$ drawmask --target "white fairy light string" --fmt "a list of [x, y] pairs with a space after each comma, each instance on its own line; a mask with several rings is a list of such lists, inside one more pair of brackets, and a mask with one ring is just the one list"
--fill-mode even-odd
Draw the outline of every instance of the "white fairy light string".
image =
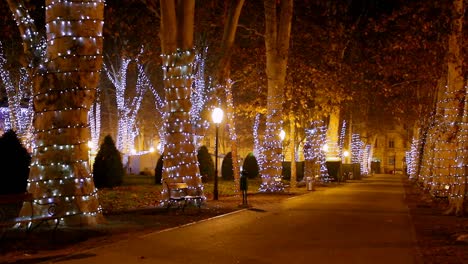
[[310, 176], [314, 177], [318, 176], [320, 181], [325, 182], [329, 182], [331, 179], [328, 174], [328, 171], [326, 165], [326, 156], [323, 150], [323, 147], [326, 143], [326, 131], [327, 129], [324, 122], [321, 120], [316, 120], [311, 122], [310, 128], [306, 130], [306, 137], [304, 145], [304, 159], [316, 168], [309, 172], [314, 174]]
[[[190, 115], [191, 106], [190, 100], [193, 77], [193, 68], [194, 54], [193, 50], [179, 50], [173, 53], [160, 55], [162, 59], [163, 79], [165, 86], [165, 95], [167, 106], [167, 121], [164, 125], [165, 136], [164, 134], [165, 144], [163, 177], [169, 182], [183, 182], [187, 183], [189, 192], [203, 192], [203, 186], [198, 166], [196, 147], [194, 143], [194, 136]], [[163, 187], [161, 204], [166, 204], [168, 196], [167, 189]]]
[[[89, 138], [88, 111], [94, 99], [98, 83], [100, 67], [102, 59], [102, 36], [104, 1], [100, 0], [80, 1], [47, 1], [46, 3], [46, 26], [47, 40], [42, 42], [34, 26], [34, 21], [30, 18], [26, 9], [20, 5], [16, 6], [17, 10], [13, 14], [21, 32], [25, 48], [33, 55], [29, 63], [30, 70], [34, 84], [34, 107], [35, 111], [34, 132], [35, 143], [28, 182], [28, 192], [34, 196], [34, 208], [24, 206], [20, 214], [22, 218], [29, 219], [33, 208], [35, 218], [50, 217], [49, 207], [40, 204], [57, 204], [57, 212], [63, 223], [72, 225], [96, 223], [102, 213], [97, 197], [97, 190], [94, 186], [92, 175], [88, 164], [87, 145]], [[68, 15], [64, 17], [56, 15], [64, 13]], [[69, 10], [80, 10], [80, 13]]]
[[260, 171], [263, 167], [264, 162], [263, 149], [259, 136], [259, 129], [261, 114], [257, 113], [254, 118], [253, 131], [254, 148], [253, 151], [254, 155], [257, 159]]
[[206, 47], [196, 54], [194, 63], [195, 71], [193, 83], [191, 91], [190, 101], [191, 101], [190, 117], [195, 136], [194, 139], [195, 140], [194, 144], [198, 147], [203, 140], [205, 136], [206, 132], [210, 125], [209, 121], [202, 118], [202, 111], [207, 108], [207, 102], [211, 101], [209, 95], [213, 93], [214, 89], [205, 81], [205, 64], [207, 53], [208, 48]]
[[342, 124], [342, 127], [340, 132], [339, 143], [339, 157], [341, 157], [341, 160], [344, 160], [345, 158], [343, 154], [344, 145], [345, 141], [346, 131], [346, 124], [347, 126], [345, 119]]
[[[263, 143], [263, 148], [262, 159], [264, 160], [261, 173], [262, 183], [259, 188], [259, 192], [280, 192], [284, 191], [284, 187], [282, 181], [282, 161], [283, 157], [282, 152], [282, 146], [281, 141], [279, 137], [279, 131], [281, 131], [282, 121], [276, 121], [275, 117], [279, 114], [278, 111], [273, 111], [271, 114], [267, 115], [266, 122], [266, 126], [264, 138]], [[273, 122], [268, 120], [274, 120]]]
[[91, 135], [91, 140], [93, 148], [94, 148], [93, 151], [96, 150], [99, 145], [100, 134], [101, 124], [101, 103], [97, 100], [91, 107], [88, 116], [89, 123]]
[[[5, 130], [10, 129], [14, 130], [17, 133], [23, 144], [26, 148], [30, 148], [33, 140], [32, 131], [32, 122], [34, 113], [32, 95], [32, 84], [27, 71], [23, 68], [20, 69], [19, 74], [19, 80], [15, 82], [12, 78], [10, 73], [6, 69], [7, 60], [4, 55], [2, 44], [0, 41], [0, 77], [5, 87], [8, 101], [8, 111], [3, 110], [4, 122]], [[26, 105], [22, 103], [26, 101]], [[9, 116], [6, 118], [5, 114]]]

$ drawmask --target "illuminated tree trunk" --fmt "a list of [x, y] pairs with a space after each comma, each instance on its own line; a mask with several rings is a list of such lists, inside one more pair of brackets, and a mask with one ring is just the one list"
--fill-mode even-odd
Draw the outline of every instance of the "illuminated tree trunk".
[[290, 124], [290, 143], [289, 148], [290, 146], [291, 160], [291, 172], [290, 185], [293, 189], [294, 188], [298, 185], [296, 184], [297, 180], [296, 159], [296, 134], [295, 119], [294, 115], [291, 110], [289, 118]]
[[240, 168], [238, 152], [237, 143], [237, 134], [235, 128], [234, 106], [233, 102], [232, 89], [232, 82], [226, 82], [226, 98], [227, 106], [226, 113], [228, 126], [231, 145], [232, 163], [233, 174], [234, 178], [234, 192], [239, 194], [240, 186]]
[[[199, 172], [196, 148], [194, 144], [194, 132], [190, 120], [192, 74], [194, 57], [193, 44], [194, 9], [195, 5], [195, 0], [180, 1], [168, 0], [161, 0], [161, 37], [163, 78], [167, 105], [167, 121], [164, 126], [165, 130], [164, 165], [163, 177], [168, 182], [184, 182], [188, 184], [189, 189], [202, 188], [201, 176]], [[163, 191], [163, 196], [167, 196], [167, 189]]]
[[[265, 37], [266, 55], [267, 59], [266, 66], [266, 71], [268, 82], [266, 129], [264, 135], [264, 153], [265, 163], [261, 170], [262, 183], [260, 187], [260, 191], [267, 192], [272, 192], [283, 191], [283, 186], [281, 182], [282, 160], [282, 146], [279, 138], [279, 134], [282, 127], [283, 113], [282, 109], [284, 93], [284, 88], [286, 73], [293, 8], [293, 0], [264, 0], [265, 16], [265, 22], [266, 28]], [[278, 9], [277, 2], [279, 2], [279, 11]]]
[[444, 121], [443, 116], [444, 108], [440, 106], [445, 90], [446, 78], [442, 76], [439, 80], [436, 88], [437, 92], [434, 99], [434, 114], [430, 115], [425, 123], [429, 123], [424, 128], [422, 136], [423, 138], [422, 145], [422, 149], [421, 166], [419, 172], [418, 181], [425, 189], [429, 190], [431, 186], [434, 179], [434, 174], [433, 172], [435, 164], [435, 152], [436, 142], [438, 139], [438, 128], [436, 124]]
[[234, 181], [234, 191], [237, 192], [240, 188], [240, 168], [237, 143], [237, 134], [235, 128], [235, 122], [234, 107], [232, 95], [232, 87], [233, 83], [230, 79], [230, 63], [235, 36], [239, 18], [244, 2], [244, 0], [231, 0], [229, 4], [227, 17], [224, 28], [223, 38], [221, 44], [221, 50], [219, 55], [217, 79], [218, 87], [220, 89], [225, 89], [226, 99], [226, 114], [229, 131], [231, 147], [232, 161]]
[[463, 38], [464, 8], [464, 0], [453, 0], [452, 30], [449, 39], [448, 79], [448, 87], [450, 92], [455, 93], [454, 97], [455, 99], [452, 106], [458, 111], [454, 117], [456, 132], [456, 138], [455, 143], [457, 148], [455, 156], [453, 160], [454, 164], [453, 172], [450, 173], [449, 177], [445, 179], [444, 184], [449, 186], [449, 209], [446, 213], [453, 213], [460, 215], [465, 213], [464, 205], [466, 198], [467, 173], [468, 169], [467, 160], [468, 162], [468, 144], [466, 140], [468, 139], [468, 127], [467, 123], [468, 119], [467, 94], [467, 88], [465, 85], [464, 72], [463, 70], [464, 58], [462, 50]]
[[[47, 42], [46, 55], [42, 54], [35, 28], [31, 21], [22, 19], [28, 17], [23, 5], [16, 1], [8, 1], [22, 34], [25, 53], [30, 60], [30, 68], [33, 78], [35, 143], [28, 185], [28, 190], [35, 198], [34, 214], [39, 217], [49, 217], [49, 206], [37, 205], [52, 202], [57, 204], [56, 213], [63, 217], [65, 225], [88, 225], [98, 223], [102, 218], [96, 190], [88, 163], [88, 150], [87, 145], [90, 135], [87, 121], [88, 112], [94, 100], [99, 80], [99, 73], [102, 63], [102, 35], [104, 2], [99, 0], [83, 2], [59, 2], [51, 0], [46, 0]], [[27, 217], [31, 215], [29, 205], [24, 205], [20, 216]]]
[[327, 143], [328, 149], [326, 154], [327, 158], [327, 160], [331, 160], [335, 161], [339, 159], [339, 147], [338, 142], [340, 130], [339, 128], [340, 120], [340, 111], [339, 109], [335, 109], [330, 113], [328, 126], [327, 131]]
[[435, 144], [436, 154], [435, 152], [434, 177], [430, 190], [433, 195], [439, 197], [445, 197], [449, 198], [451, 202], [459, 198], [453, 197], [451, 193], [455, 186], [453, 178], [456, 177], [458, 164], [456, 163], [457, 153], [457, 139], [462, 133], [460, 126], [463, 120], [463, 103], [465, 95], [463, 72], [463, 59], [461, 51], [461, 46], [463, 42], [462, 36], [463, 10], [463, 0], [453, 0], [452, 30], [449, 37], [448, 48], [448, 60], [447, 83], [442, 97], [437, 107], [442, 109], [441, 122], [438, 122], [439, 132], [438, 139]]
[[[33, 103], [32, 94], [32, 87], [31, 80], [27, 71], [23, 66], [20, 70], [20, 74], [18, 82], [13, 82], [10, 72], [7, 70], [6, 65], [7, 60], [4, 55], [2, 44], [0, 41], [0, 78], [5, 88], [7, 97], [9, 113], [9, 122], [6, 121], [4, 130], [11, 129], [15, 131], [21, 139], [24, 146], [28, 148], [31, 146], [32, 136]], [[22, 104], [26, 98], [29, 101], [25, 112]]]

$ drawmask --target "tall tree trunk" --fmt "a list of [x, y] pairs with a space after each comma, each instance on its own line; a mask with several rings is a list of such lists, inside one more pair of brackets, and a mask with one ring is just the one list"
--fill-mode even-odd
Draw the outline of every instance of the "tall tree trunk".
[[339, 143], [340, 123], [340, 110], [341, 109], [337, 108], [330, 113], [328, 126], [327, 131], [327, 138], [328, 150], [326, 154], [327, 158], [327, 160], [334, 160], [334, 161], [338, 160], [339, 156], [339, 148], [338, 141]]
[[[262, 182], [260, 187], [260, 191], [267, 192], [275, 192], [284, 190], [281, 180], [282, 162], [282, 146], [279, 139], [279, 134], [282, 127], [282, 122], [283, 118], [282, 113], [283, 100], [290, 36], [293, 7], [293, 0], [264, 0], [265, 18], [265, 24], [266, 28], [265, 37], [266, 55], [267, 59], [266, 66], [266, 71], [268, 82], [266, 129], [264, 135], [264, 156], [265, 162], [261, 172]], [[279, 11], [278, 9], [277, 2], [279, 2]], [[279, 20], [277, 16], [279, 13]]]
[[[103, 219], [88, 162], [88, 150], [87, 143], [89, 139], [88, 112], [95, 98], [102, 62], [102, 34], [104, 7], [104, 2], [99, 0], [84, 2], [74, 2], [72, 6], [68, 2], [46, 1], [47, 47], [45, 58], [40, 49], [40, 44], [33, 25], [24, 22], [18, 14], [28, 17], [27, 12], [19, 2], [9, 0], [10, 8], [19, 22], [20, 31], [23, 35], [24, 49], [30, 60], [29, 68], [33, 77], [34, 106], [35, 112], [34, 126], [35, 130], [34, 134], [36, 146], [33, 151], [32, 163], [28, 183], [28, 191], [34, 196], [34, 215], [40, 217], [49, 217], [49, 206], [38, 205], [52, 202], [56, 204], [56, 214], [65, 218], [64, 223], [68, 225], [85, 225], [94, 224]], [[26, 217], [31, 215], [29, 204], [22, 207], [21, 216]]]
[[240, 186], [240, 168], [237, 143], [237, 134], [235, 128], [235, 121], [234, 108], [232, 94], [232, 82], [230, 79], [230, 61], [232, 53], [232, 49], [234, 42], [239, 18], [245, 0], [231, 0], [229, 4], [227, 18], [224, 29], [223, 38], [221, 44], [221, 50], [219, 55], [217, 79], [218, 89], [224, 89], [226, 97], [226, 114], [229, 131], [231, 147], [232, 161], [234, 181], [234, 189], [236, 193], [239, 190]]
[[457, 174], [456, 169], [457, 165], [455, 161], [457, 154], [457, 139], [460, 135], [460, 126], [464, 112], [462, 103], [465, 97], [465, 93], [463, 73], [463, 57], [461, 51], [461, 46], [463, 42], [462, 28], [463, 20], [463, 0], [453, 0], [452, 30], [449, 38], [447, 59], [448, 61], [447, 84], [442, 99], [438, 105], [443, 111], [442, 120], [438, 125], [440, 128], [439, 132], [441, 140], [437, 140], [436, 145], [437, 152], [436, 152], [434, 168], [434, 180], [431, 187], [431, 193], [436, 196], [446, 197], [450, 197], [450, 193], [453, 189], [453, 177]]
[[291, 110], [289, 118], [290, 122], [290, 143], [289, 148], [290, 146], [291, 164], [291, 169], [290, 186], [294, 189], [297, 185], [297, 180], [296, 159], [296, 130], [295, 119], [294, 115]]
[[[163, 177], [168, 182], [184, 182], [188, 184], [189, 189], [202, 188], [202, 184], [198, 166], [196, 147], [194, 143], [194, 132], [191, 124], [189, 115], [191, 107], [191, 102], [190, 98], [191, 94], [193, 63], [194, 58], [193, 41], [194, 12], [195, 0], [180, 1], [170, 0], [161, 0], [161, 37], [163, 78], [167, 105], [167, 120], [164, 127], [165, 131], [164, 164]], [[167, 197], [167, 188], [163, 192], [163, 197]]]
[[[464, 214], [464, 204], [466, 196], [466, 176], [468, 156], [468, 144], [466, 141], [468, 137], [467, 131], [468, 127], [466, 122], [468, 121], [467, 92], [465, 85], [464, 72], [463, 70], [464, 58], [462, 51], [463, 37], [464, 10], [464, 0], [453, 0], [452, 31], [449, 37], [448, 83], [449, 90], [456, 93], [456, 100], [453, 106], [458, 108], [458, 113], [454, 113], [456, 116], [457, 127], [456, 142], [457, 147], [454, 170], [445, 184], [449, 184], [449, 208], [447, 213], [454, 213], [458, 215]], [[464, 101], [464, 105], [460, 103]]]

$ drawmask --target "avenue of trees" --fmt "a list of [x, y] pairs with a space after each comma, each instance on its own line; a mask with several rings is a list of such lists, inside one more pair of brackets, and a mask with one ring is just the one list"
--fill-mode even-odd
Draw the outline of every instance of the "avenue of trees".
[[[407, 127], [407, 141], [413, 144], [408, 159], [409, 176], [436, 197], [447, 198], [450, 202], [448, 213], [463, 214], [466, 210], [468, 146], [467, 107], [467, 53], [466, 0], [441, 1], [375, 1], [272, 0], [256, 1], [230, 0], [223, 1], [167, 0], [112, 1], [106, 4], [101, 0], [77, 1], [46, 1], [39, 4], [32, 1], [8, 0], [1, 4], [2, 42], [8, 70], [25, 67], [32, 81], [32, 100], [34, 107], [33, 135], [34, 140], [28, 190], [37, 199], [54, 199], [60, 202], [60, 209], [68, 215], [65, 225], [100, 223], [102, 216], [91, 171], [88, 164], [88, 142], [90, 138], [88, 112], [98, 99], [101, 104], [103, 124], [101, 134], [117, 134], [114, 128], [118, 113], [125, 110], [116, 108], [117, 74], [108, 80], [100, 77], [104, 58], [118, 62], [138, 57], [138, 65], [128, 65], [130, 81], [137, 79], [139, 71], [143, 69], [154, 87], [154, 97], [140, 95], [142, 108], [135, 120], [146, 134], [159, 134], [164, 144], [162, 176], [169, 182], [186, 182], [190, 188], [202, 188], [202, 176], [198, 165], [196, 135], [191, 117], [192, 93], [197, 67], [194, 62], [196, 55], [207, 49], [204, 80], [211, 88], [202, 117], [211, 122], [209, 115], [211, 109], [220, 105], [226, 112], [223, 126], [227, 131], [232, 162], [233, 182], [238, 190], [240, 170], [239, 142], [250, 142], [254, 152], [254, 133], [259, 132], [257, 148], [260, 152], [257, 157], [262, 183], [260, 191], [271, 192], [282, 191], [281, 166], [283, 147], [278, 133], [283, 129], [287, 131], [292, 163], [291, 185], [296, 183], [295, 163], [297, 153], [307, 138], [314, 140], [320, 136], [309, 134], [319, 129], [314, 124], [345, 121], [350, 131], [361, 135], [366, 144], [372, 146], [377, 134], [398, 125]], [[155, 120], [154, 99], [158, 93], [164, 100], [164, 115]], [[25, 207], [21, 214], [28, 215], [29, 209]], [[9, 94], [2, 91], [2, 101]], [[22, 50], [15, 48], [22, 42]]]

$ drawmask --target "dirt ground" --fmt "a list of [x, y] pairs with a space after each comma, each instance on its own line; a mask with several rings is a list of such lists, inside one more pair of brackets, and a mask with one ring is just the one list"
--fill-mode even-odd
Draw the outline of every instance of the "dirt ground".
[[[37, 229], [28, 234], [21, 230], [8, 230], [0, 241], [0, 263], [7, 263], [24, 264], [35, 263], [65, 256], [73, 252], [81, 251], [99, 246], [108, 244], [147, 233], [187, 224], [242, 209], [240, 205], [240, 198], [234, 197], [220, 197], [220, 201], [213, 201], [210, 196], [201, 209], [195, 208], [188, 208], [183, 212], [175, 208], [168, 211], [164, 209], [152, 208], [142, 208], [130, 211], [118, 212], [110, 212], [105, 215], [107, 223], [93, 228], [59, 228], [55, 231], [48, 228]], [[456, 241], [459, 236], [468, 233], [468, 218], [443, 215], [444, 201], [433, 201], [422, 191], [417, 187], [404, 179], [406, 194], [405, 198], [410, 210], [411, 216], [415, 227], [419, 248], [418, 254], [422, 256], [424, 263], [468, 263], [468, 242]], [[275, 203], [287, 198], [307, 192], [302, 187], [289, 193], [281, 194], [257, 194], [249, 195], [249, 205], [257, 206], [267, 203]]]
[[[444, 211], [447, 206], [447, 201], [441, 200], [434, 200], [426, 193], [414, 184], [404, 179], [406, 195], [405, 199], [409, 208], [413, 223], [415, 228], [419, 249], [419, 253], [422, 257], [424, 263], [446, 263], [455, 264], [468, 263], [468, 218], [445, 215]], [[457, 241], [457, 237], [459, 239], [464, 238], [463, 241]]]

